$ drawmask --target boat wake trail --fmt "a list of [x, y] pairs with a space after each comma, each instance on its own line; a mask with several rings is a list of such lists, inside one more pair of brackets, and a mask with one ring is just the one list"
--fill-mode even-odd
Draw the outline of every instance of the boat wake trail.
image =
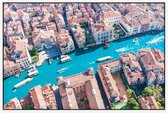
[[120, 48], [114, 51], [117, 52], [123, 52], [127, 50], [129, 48], [125, 47], [121, 47], [123, 48]]
[[94, 61], [92, 62], [88, 63], [90, 64], [94, 64], [96, 62]]
[[146, 44], [150, 45], [148, 44], [153, 44], [163, 41], [164, 37], [165, 36], [161, 36], [156, 38], [152, 40], [151, 40], [146, 43]]

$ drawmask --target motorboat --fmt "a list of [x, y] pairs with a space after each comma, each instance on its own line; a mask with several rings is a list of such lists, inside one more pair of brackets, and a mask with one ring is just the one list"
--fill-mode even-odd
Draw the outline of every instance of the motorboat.
[[32, 77], [39, 74], [40, 73], [36, 70], [29, 72], [28, 75], [30, 77]]
[[69, 55], [61, 55], [61, 57], [60, 62], [63, 63], [70, 61], [71, 61], [71, 59]]
[[66, 69], [67, 68], [62, 68], [58, 70], [57, 73], [61, 73], [65, 71]]
[[138, 42], [138, 38], [134, 38], [136, 39], [133, 39], [133, 41], [136, 45]]
[[104, 57], [97, 59], [97, 62], [101, 62], [112, 59], [112, 56], [107, 56], [105, 57]]
[[51, 64], [53, 60], [52, 58], [49, 58], [48, 62], [49, 60], [49, 64]]
[[20, 75], [20, 73], [18, 73], [14, 76], [18, 78]]

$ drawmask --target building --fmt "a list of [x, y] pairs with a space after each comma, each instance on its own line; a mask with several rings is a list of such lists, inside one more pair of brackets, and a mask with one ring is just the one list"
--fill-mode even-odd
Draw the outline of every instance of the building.
[[86, 39], [85, 34], [85, 30], [80, 27], [79, 23], [73, 23], [73, 25], [72, 29], [73, 35], [77, 44], [80, 49], [85, 47]]
[[[121, 67], [120, 61], [119, 60], [116, 60], [102, 64], [98, 66], [98, 74], [104, 91], [109, 103], [110, 106], [111, 104], [111, 103], [120, 102], [127, 102], [127, 101], [128, 95], [127, 97], [127, 92], [123, 83], [122, 82], [122, 81], [120, 77], [116, 77], [116, 72], [120, 71]], [[109, 107], [113, 108], [112, 107], [112, 106]]]
[[113, 30], [112, 26], [108, 25], [101, 21], [97, 21], [96, 23], [91, 23], [91, 28], [92, 34], [96, 43], [96, 45], [103, 44], [106, 42], [110, 42], [110, 41], [114, 40], [113, 35]]
[[73, 41], [71, 36], [70, 35], [68, 30], [64, 29], [60, 29], [57, 37], [57, 41], [60, 47], [62, 54], [65, 54], [75, 50], [74, 42]]
[[43, 87], [42, 88], [42, 93], [45, 101], [48, 109], [57, 109], [57, 105], [56, 100], [53, 89], [51, 84], [48, 84]]
[[128, 53], [120, 55], [121, 62], [123, 71], [129, 85], [140, 85], [144, 83], [145, 81], [145, 77], [143, 76], [143, 72], [141, 67], [138, 61], [138, 59], [133, 52], [129, 52], [131, 53]]
[[22, 107], [18, 99], [16, 97], [12, 99], [5, 105], [4, 104], [4, 109], [22, 109]]
[[18, 73], [20, 73], [21, 69], [20, 70], [20, 65], [14, 62], [11, 58], [9, 54], [9, 50], [5, 47], [4, 48], [4, 60], [3, 58], [4, 62], [4, 73], [3, 78], [9, 77]]
[[26, 105], [34, 107], [34, 109], [57, 109], [57, 104], [55, 95], [51, 84], [48, 84], [43, 87], [39, 86], [41, 85], [36, 86], [31, 89], [30, 90], [28, 95], [20, 100], [20, 102], [22, 106], [26, 106]]
[[142, 48], [144, 49], [140, 49], [138, 52], [138, 55], [140, 64], [142, 67], [146, 76], [146, 81], [147, 85], [162, 84], [164, 84], [164, 77], [165, 79], [164, 75], [165, 77], [164, 72], [164, 56], [161, 51], [154, 49], [153, 48], [152, 52], [150, 48]]
[[49, 30], [35, 29], [37, 30], [33, 31], [32, 36], [33, 43], [35, 47], [36, 47], [40, 50], [42, 50], [46, 48], [51, 48], [54, 44], [58, 43], [56, 42], [56, 38], [54, 30]]
[[34, 88], [30, 89], [29, 93], [32, 101], [35, 109], [47, 109], [47, 104], [46, 106], [45, 100], [42, 94], [43, 93], [40, 85], [36, 86]]
[[9, 51], [11, 59], [20, 65], [20, 68], [23, 70], [31, 66], [31, 57], [28, 50], [27, 45], [27, 43], [22, 40], [21, 39], [21, 38], [17, 36], [17, 37], [16, 36], [12, 37], [8, 37], [8, 42], [7, 40], [9, 47], [10, 45], [10, 53]]
[[154, 110], [159, 109], [159, 107], [156, 100], [154, 96], [149, 96], [147, 97], [142, 97], [138, 99], [140, 100], [138, 100], [140, 104], [140, 107], [145, 110], [149, 110], [147, 109]]
[[104, 105], [103, 102], [99, 89], [97, 82], [95, 77], [93, 68], [88, 68], [86, 72], [81, 73], [68, 77], [65, 78], [61, 77], [57, 78], [59, 90], [61, 98], [63, 109], [104, 109]]
[[117, 11], [106, 11], [108, 12], [103, 12], [102, 15], [102, 20], [106, 23], [111, 25], [111, 26], [115, 23], [119, 23], [121, 20], [122, 19], [122, 15]]

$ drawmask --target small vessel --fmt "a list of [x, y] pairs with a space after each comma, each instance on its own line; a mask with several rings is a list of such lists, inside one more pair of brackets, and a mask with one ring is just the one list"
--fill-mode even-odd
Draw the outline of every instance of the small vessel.
[[114, 51], [116, 52], [124, 52], [125, 50], [124, 46], [123, 48], [121, 48]]
[[29, 71], [28, 69], [28, 73], [32, 72], [32, 71], [36, 70], [36, 69], [35, 65], [31, 67]]
[[52, 58], [49, 58], [48, 62], [49, 60], [49, 64], [51, 64], [53, 60]]
[[65, 71], [67, 69], [65, 68], [61, 68], [61, 69], [57, 71], [57, 73], [61, 73]]
[[105, 57], [104, 57], [97, 59], [97, 62], [101, 62], [112, 59], [112, 56], [107, 56]]
[[104, 49], [109, 48], [109, 44], [105, 44], [104, 47]]
[[28, 78], [20, 82], [14, 86], [14, 89], [18, 88], [30, 82], [30, 80], [31, 82], [33, 78]]
[[20, 75], [20, 73], [18, 73], [14, 76], [18, 78]]
[[61, 63], [67, 62], [72, 60], [71, 59], [70, 56], [66, 55], [61, 55], [61, 60], [60, 58]]
[[138, 38], [134, 38], [136, 39], [133, 39], [133, 41], [135, 44], [138, 43]]
[[89, 48], [86, 47], [84, 48], [83, 49], [83, 50], [87, 50]]
[[36, 70], [33, 71], [29, 73], [28, 74], [29, 77], [32, 77], [40, 73]]

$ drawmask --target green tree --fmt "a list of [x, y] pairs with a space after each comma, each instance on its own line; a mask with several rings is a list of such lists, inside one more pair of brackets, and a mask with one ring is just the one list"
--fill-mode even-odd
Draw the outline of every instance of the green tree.
[[24, 110], [34, 110], [34, 107], [32, 106], [26, 105], [21, 108]]
[[162, 88], [161, 86], [150, 86], [146, 87], [142, 92], [142, 95], [145, 96], [153, 96], [157, 99], [155, 100], [159, 100], [161, 98]]
[[130, 98], [128, 101], [127, 105], [128, 109], [135, 109], [136, 110], [140, 108], [139, 104], [134, 98]]

